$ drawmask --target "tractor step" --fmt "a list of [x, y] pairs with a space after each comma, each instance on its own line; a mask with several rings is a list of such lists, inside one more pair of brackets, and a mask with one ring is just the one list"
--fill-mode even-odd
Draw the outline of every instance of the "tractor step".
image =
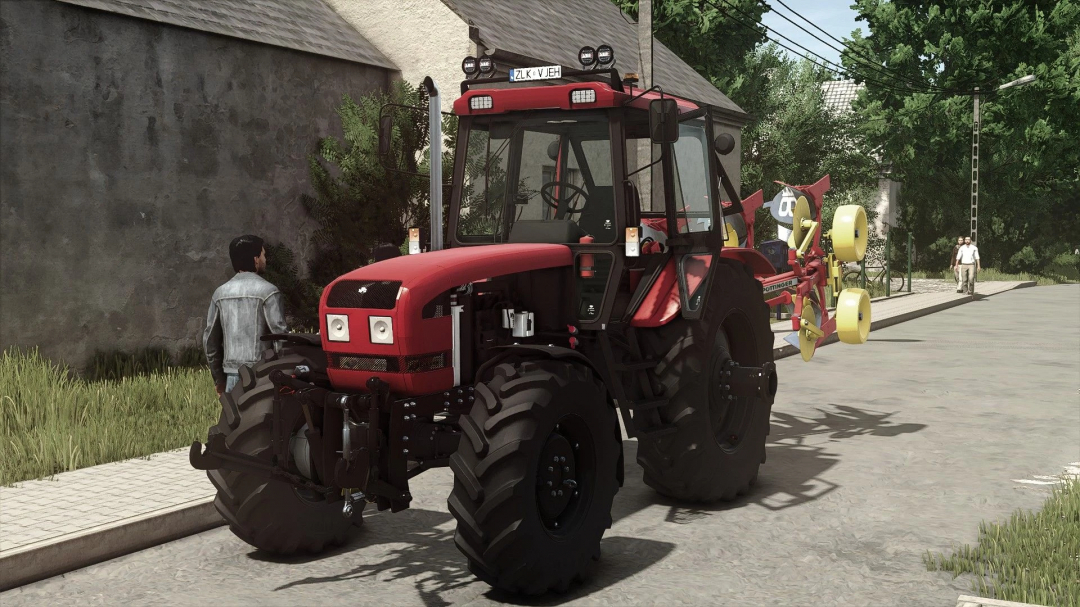
[[639, 431], [637, 434], [638, 441], [656, 439], [677, 432], [677, 427], [673, 424], [665, 424], [663, 425], [657, 426], [644, 431]]
[[659, 361], [654, 361], [646, 360], [630, 363], [618, 363], [614, 365], [615, 369], [620, 372], [631, 371], [637, 371], [653, 369], [658, 366]]
[[639, 411], [655, 409], [665, 405], [670, 401], [666, 398], [660, 398], [656, 399], [653, 399], [641, 401], [632, 401], [628, 403], [631, 410], [635, 411]]

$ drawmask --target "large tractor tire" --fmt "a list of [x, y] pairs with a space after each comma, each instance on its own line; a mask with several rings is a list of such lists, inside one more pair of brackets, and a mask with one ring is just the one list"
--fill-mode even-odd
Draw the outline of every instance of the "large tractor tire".
[[765, 446], [770, 424], [772, 395], [727, 399], [720, 393], [721, 375], [730, 359], [742, 366], [757, 367], [773, 360], [773, 337], [760, 283], [744, 264], [720, 258], [716, 260], [713, 289], [701, 320], [677, 319], [669, 325], [643, 335], [647, 353], [663, 358], [654, 371], [653, 383], [660, 386], [669, 402], [652, 416], [634, 421], [639, 429], [670, 424], [676, 428], [675, 432], [639, 441], [637, 458], [644, 470], [644, 482], [662, 494], [680, 500], [705, 503], [732, 499], [746, 492], [756, 480], [759, 467], [765, 460]]
[[[236, 536], [258, 549], [277, 555], [316, 553], [344, 542], [350, 525], [361, 522], [361, 508], [357, 508], [349, 519], [342, 517], [342, 503], [329, 504], [319, 495], [295, 488], [287, 483], [223, 469], [207, 471], [209, 479], [218, 490], [214, 505]], [[226, 444], [231, 450], [270, 461], [274, 394], [275, 388], [268, 375], [278, 369], [287, 372], [299, 365], [306, 365], [313, 369], [325, 369], [325, 356], [318, 356], [308, 348], [292, 348], [285, 346], [280, 354], [271, 349], [267, 350], [261, 363], [240, 368], [240, 380], [235, 388], [221, 397], [223, 412], [219, 423], [210, 429], [210, 434], [220, 433], [226, 435]]]
[[495, 588], [518, 594], [541, 594], [550, 590], [565, 591], [573, 581], [587, 578], [599, 558], [601, 537], [611, 523], [611, 505], [618, 489], [617, 466], [622, 447], [616, 413], [601, 382], [583, 365], [552, 360], [497, 365], [492, 381], [476, 385], [476, 400], [469, 415], [460, 417], [463, 437], [449, 464], [456, 477], [447, 506], [458, 522], [455, 543], [468, 559], [471, 572]]

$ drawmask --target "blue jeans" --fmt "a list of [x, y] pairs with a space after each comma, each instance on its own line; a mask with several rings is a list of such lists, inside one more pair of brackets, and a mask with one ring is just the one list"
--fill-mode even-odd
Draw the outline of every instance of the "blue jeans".
[[238, 373], [226, 373], [226, 384], [225, 391], [230, 392], [236, 385], [238, 383], [239, 377]]

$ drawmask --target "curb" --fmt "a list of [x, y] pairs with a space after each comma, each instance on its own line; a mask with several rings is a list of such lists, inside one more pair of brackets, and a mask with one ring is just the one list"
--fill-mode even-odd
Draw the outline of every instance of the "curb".
[[[976, 297], [965, 297], [958, 299], [952, 300], [917, 310], [911, 311], [888, 318], [871, 322], [871, 333], [877, 330], [898, 324], [917, 318], [928, 315], [974, 301]], [[774, 349], [774, 360], [799, 354], [799, 349], [789, 344]], [[979, 297], [987, 297], [1017, 289], [1036, 286], [1037, 282], [1027, 281], [1019, 284], [1011, 289], [990, 295], [975, 296]], [[818, 344], [819, 348], [839, 341], [839, 335], [834, 332]]]
[[956, 607], [1043, 607], [1037, 604], [1024, 603], [979, 597], [960, 595], [957, 600]]
[[[226, 524], [213, 505], [214, 498], [209, 496], [202, 499], [150, 512], [90, 529], [27, 545], [0, 555], [0, 592], [38, 581], [218, 527]], [[872, 331], [970, 302], [973, 298], [961, 298], [871, 323]], [[1028, 607], [1024, 604], [961, 596], [957, 607]], [[784, 347], [774, 348], [774, 358], [779, 359], [797, 354], [799, 349], [786, 343]], [[835, 333], [824, 340], [818, 347], [840, 341]], [[1036, 282], [1026, 282], [1013, 289], [1034, 286]]]
[[101, 526], [23, 546], [0, 556], [0, 592], [94, 564], [214, 528], [226, 524], [213, 505], [214, 497], [202, 499], [154, 511]]

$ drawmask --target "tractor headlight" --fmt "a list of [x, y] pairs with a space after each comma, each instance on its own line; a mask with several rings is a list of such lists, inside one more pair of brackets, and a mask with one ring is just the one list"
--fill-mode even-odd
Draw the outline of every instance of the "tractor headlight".
[[486, 109], [492, 109], [492, 97], [489, 95], [483, 95], [471, 97], [469, 101], [471, 110]]
[[597, 47], [596, 54], [597, 63], [601, 66], [606, 66], [614, 62], [614, 52], [611, 46], [604, 44]]
[[593, 89], [575, 89], [571, 91], [571, 103], [577, 104], [582, 103], [592, 103], [596, 102], [596, 91]]
[[478, 70], [478, 66], [476, 57], [468, 56], [463, 60], [462, 65], [462, 69], [464, 73], [468, 76], [472, 76], [476, 74]]
[[579, 61], [583, 67], [588, 67], [592, 65], [596, 62], [596, 50], [589, 46], [580, 48], [578, 56]]
[[385, 316], [369, 316], [369, 330], [371, 343], [376, 344], [393, 344], [394, 340], [392, 318]]
[[337, 314], [327, 314], [327, 337], [328, 341], [347, 342], [350, 340], [349, 326], [349, 319], [347, 315]]

